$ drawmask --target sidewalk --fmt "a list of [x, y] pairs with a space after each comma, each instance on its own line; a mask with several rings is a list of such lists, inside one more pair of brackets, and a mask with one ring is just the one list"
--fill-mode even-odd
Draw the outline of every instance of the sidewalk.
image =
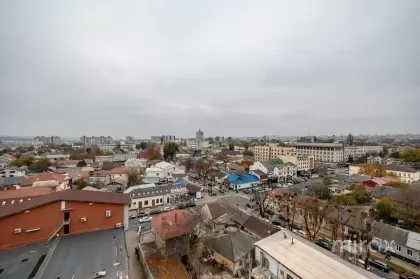
[[139, 261], [135, 252], [135, 248], [138, 242], [137, 240], [138, 238], [137, 232], [133, 231], [126, 231], [126, 239], [128, 256], [129, 276], [130, 279], [144, 279], [146, 278], [143, 271], [140, 261]]

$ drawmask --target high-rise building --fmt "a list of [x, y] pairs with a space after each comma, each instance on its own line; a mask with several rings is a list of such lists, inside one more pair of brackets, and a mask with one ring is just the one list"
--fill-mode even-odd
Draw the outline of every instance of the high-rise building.
[[107, 137], [103, 136], [96, 137], [94, 136], [81, 136], [80, 139], [81, 144], [85, 146], [96, 146], [100, 144], [108, 144], [112, 143], [112, 137], [108, 136]]
[[201, 149], [203, 140], [204, 140], [204, 132], [199, 129], [200, 130], [196, 132], [197, 149]]
[[43, 142], [45, 144], [60, 144], [61, 142], [61, 138], [57, 136], [46, 137], [44, 136], [38, 136], [34, 138], [34, 142], [35, 141]]

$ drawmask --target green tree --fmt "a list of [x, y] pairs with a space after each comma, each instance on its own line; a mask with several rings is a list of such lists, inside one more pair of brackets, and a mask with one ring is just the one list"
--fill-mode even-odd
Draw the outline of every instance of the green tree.
[[404, 151], [399, 154], [399, 158], [403, 159], [408, 162], [420, 162], [420, 149], [418, 148], [406, 148]]
[[133, 169], [128, 172], [128, 178], [127, 185], [128, 187], [138, 185], [140, 184], [140, 176], [138, 171]]
[[87, 164], [85, 160], [82, 160], [77, 163], [77, 167], [85, 167]]
[[249, 150], [245, 150], [243, 153], [243, 155], [250, 156], [254, 156], [254, 153], [253, 152]]
[[236, 145], [232, 142], [230, 143], [229, 144], [229, 150], [233, 151], [235, 146]]
[[348, 163], [352, 164], [354, 161], [353, 156], [351, 155], [349, 155], [348, 159]]
[[165, 160], [169, 159], [173, 159], [174, 158], [176, 153], [179, 149], [179, 146], [174, 142], [167, 142], [164, 144], [163, 153], [164, 153], [163, 155]]
[[384, 219], [389, 219], [395, 210], [395, 206], [391, 200], [387, 198], [383, 198], [377, 203], [376, 204], [374, 208], [379, 217], [383, 218]]
[[147, 142], [141, 142], [141, 143], [136, 145], [136, 149], [140, 150], [144, 150], [148, 148], [148, 146]]
[[34, 163], [29, 166], [29, 170], [33, 171], [34, 172], [42, 172], [47, 171], [47, 169], [51, 166], [51, 162], [47, 159], [41, 159], [34, 162]]
[[80, 190], [86, 187], [87, 185], [87, 184], [83, 177], [79, 179], [78, 179], [77, 183], [76, 181], [77, 189], [79, 189]]
[[389, 156], [393, 158], [399, 158], [400, 157], [400, 153], [397, 151], [392, 153], [389, 155]]
[[249, 142], [245, 141], [242, 143], [242, 145], [245, 149], [246, 152], [249, 148]]
[[12, 161], [11, 161], [10, 165], [13, 166], [20, 167], [24, 166], [28, 166], [32, 165], [35, 159], [33, 157], [21, 156], [23, 157], [19, 157], [19, 158]]

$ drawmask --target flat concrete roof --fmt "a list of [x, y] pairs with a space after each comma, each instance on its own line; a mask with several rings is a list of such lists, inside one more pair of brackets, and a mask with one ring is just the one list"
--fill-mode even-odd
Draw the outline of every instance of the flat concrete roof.
[[[279, 262], [298, 276], [303, 279], [378, 279], [378, 276], [348, 262], [340, 258], [332, 252], [323, 249], [310, 242], [291, 233], [283, 230], [257, 242], [254, 245], [259, 247], [274, 258]], [[284, 232], [288, 236], [284, 239]], [[292, 243], [293, 236], [293, 245]]]
[[[0, 252], [0, 270], [4, 269], [0, 274], [0, 279], [23, 279], [30, 278], [31, 273], [42, 255], [47, 255], [43, 263], [33, 279], [44, 278], [73, 278], [93, 278], [93, 272], [105, 269], [107, 273], [107, 278], [127, 278], [128, 268], [127, 255], [124, 238], [124, 232], [120, 229], [112, 229], [103, 231], [62, 237], [58, 240], [11, 249]], [[29, 259], [21, 263], [21, 259]], [[119, 261], [120, 265], [114, 265]]]

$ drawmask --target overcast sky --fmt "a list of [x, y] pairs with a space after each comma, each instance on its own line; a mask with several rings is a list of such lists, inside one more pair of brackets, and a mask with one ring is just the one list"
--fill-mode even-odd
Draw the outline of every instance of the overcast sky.
[[205, 136], [234, 136], [297, 135], [420, 132], [420, 16], [420, 1], [350, 0], [267, 1], [223, 0], [110, 1], [106, 0], [38, 1], [0, 0], [0, 135], [53, 135], [79, 137], [83, 135], [101, 135], [146, 137], [165, 134], [193, 138], [198, 129], [204, 130]]

